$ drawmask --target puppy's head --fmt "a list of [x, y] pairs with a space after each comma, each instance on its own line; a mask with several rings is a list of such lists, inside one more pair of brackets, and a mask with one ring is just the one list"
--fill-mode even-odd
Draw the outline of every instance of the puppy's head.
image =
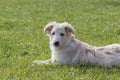
[[50, 45], [56, 48], [63, 48], [65, 46], [69, 45], [71, 40], [72, 40], [73, 36], [74, 36], [74, 32], [75, 32], [72, 26], [70, 26], [72, 25], [66, 22], [62, 23], [51, 22], [49, 23], [48, 23], [44, 29], [44, 32], [49, 36], [50, 40]]

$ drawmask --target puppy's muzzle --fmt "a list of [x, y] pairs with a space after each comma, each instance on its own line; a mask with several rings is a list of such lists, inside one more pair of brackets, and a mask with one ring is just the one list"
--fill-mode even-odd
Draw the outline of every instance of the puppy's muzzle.
[[54, 46], [57, 47], [59, 46], [59, 41], [55, 41], [57, 42], [54, 42]]

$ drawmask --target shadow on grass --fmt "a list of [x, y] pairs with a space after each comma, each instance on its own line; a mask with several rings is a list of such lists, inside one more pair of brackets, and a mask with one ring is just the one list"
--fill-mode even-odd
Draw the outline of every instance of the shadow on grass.
[[[47, 64], [43, 64], [38, 66], [47, 67], [52, 67], [53, 69], [56, 68], [69, 68], [82, 69], [95, 69], [93, 68], [102, 69], [109, 69], [107, 70], [116, 69], [120, 69], [120, 65], [114, 66], [110, 67], [112, 68], [106, 66], [102, 66], [94, 65], [87, 64], [81, 65], [63, 65], [53, 64], [49, 64], [45, 65]], [[37, 66], [37, 65], [36, 64], [36, 66]]]
[[113, 6], [116, 7], [120, 6], [120, 1], [116, 0], [118, 1], [112, 0], [100, 0], [102, 1], [94, 2], [93, 3], [93, 4], [97, 4], [98, 6], [98, 4], [103, 5]]
[[115, 7], [120, 6], [120, 1], [116, 1], [113, 0], [109, 1], [105, 1], [105, 3], [109, 5], [115, 6], [117, 6]]

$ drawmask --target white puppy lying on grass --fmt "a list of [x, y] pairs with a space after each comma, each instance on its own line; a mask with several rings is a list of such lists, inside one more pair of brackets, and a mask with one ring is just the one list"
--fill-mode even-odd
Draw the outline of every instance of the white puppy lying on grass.
[[74, 32], [75, 32], [73, 28], [70, 24], [66, 22], [62, 23], [61, 23], [52, 22], [48, 23], [44, 29], [44, 32], [49, 36], [50, 42], [50, 48], [52, 52], [51, 57], [49, 60], [37, 60], [33, 61], [34, 63], [41, 64], [46, 63], [44, 64], [54, 63], [54, 62], [58, 64], [93, 64], [91, 65], [97, 64], [97, 65], [110, 67], [120, 64], [120, 44], [114, 44], [102, 47], [95, 47], [88, 44], [80, 41], [74, 38]]

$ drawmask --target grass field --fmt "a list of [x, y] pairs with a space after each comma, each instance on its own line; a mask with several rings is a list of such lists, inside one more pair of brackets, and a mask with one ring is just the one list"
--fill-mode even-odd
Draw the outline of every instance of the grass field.
[[34, 65], [33, 66], [32, 61], [39, 59], [46, 59], [50, 58], [50, 54], [51, 52], [49, 48], [49, 40], [47, 36], [43, 33], [43, 29], [46, 24], [51, 21], [63, 22], [66, 21], [72, 24], [74, 27], [76, 31], [75, 36], [76, 34], [76, 38], [80, 39], [80, 40], [96, 46], [101, 46], [114, 43], [120, 43], [120, 1], [118, 0], [0, 0], [0, 80], [120, 80], [120, 68], [118, 67], [110, 69], [106, 68], [100, 68], [96, 66], [91, 66], [87, 65], [83, 66], [69, 66], [47, 65], [40, 65], [42, 66]]

